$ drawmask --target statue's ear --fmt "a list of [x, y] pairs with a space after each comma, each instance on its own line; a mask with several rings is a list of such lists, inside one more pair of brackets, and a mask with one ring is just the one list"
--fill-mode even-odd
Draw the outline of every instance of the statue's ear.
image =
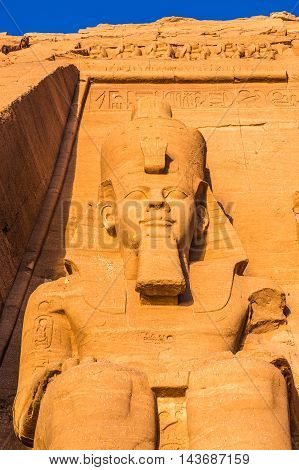
[[111, 203], [106, 203], [102, 205], [101, 210], [101, 216], [103, 223], [104, 228], [105, 228], [109, 235], [114, 236], [115, 236], [116, 232], [116, 228], [115, 213], [114, 204], [113, 202]]
[[111, 180], [107, 180], [101, 184], [99, 197], [100, 203], [99, 205], [100, 213], [103, 225], [110, 236], [115, 236], [116, 232], [115, 207], [115, 196]]
[[208, 185], [205, 181], [201, 181], [198, 186], [197, 193], [196, 191], [195, 199], [197, 218], [198, 221], [197, 228], [201, 233], [206, 231], [207, 228], [209, 224], [209, 216], [207, 208], [207, 195]]
[[202, 233], [206, 231], [208, 227], [209, 223], [209, 215], [207, 209], [204, 205], [200, 204], [199, 204], [195, 207], [197, 207], [197, 218], [198, 222], [197, 225], [197, 229]]

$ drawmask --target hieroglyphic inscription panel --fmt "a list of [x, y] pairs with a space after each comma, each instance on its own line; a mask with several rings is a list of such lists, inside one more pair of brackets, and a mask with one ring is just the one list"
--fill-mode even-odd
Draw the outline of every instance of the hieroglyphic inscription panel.
[[214, 85], [197, 84], [183, 85], [156, 85], [152, 84], [148, 85], [128, 85], [116, 84], [106, 85], [94, 84], [91, 88], [87, 104], [88, 111], [109, 110], [125, 111], [130, 110], [137, 101], [144, 96], [151, 95], [167, 100], [173, 109], [206, 109], [235, 107], [242, 108], [255, 107], [260, 108], [264, 107], [279, 108], [293, 108], [299, 106], [299, 86], [288, 87], [283, 83], [272, 84], [242, 84], [242, 86], [230, 84], [221, 84], [221, 87]]

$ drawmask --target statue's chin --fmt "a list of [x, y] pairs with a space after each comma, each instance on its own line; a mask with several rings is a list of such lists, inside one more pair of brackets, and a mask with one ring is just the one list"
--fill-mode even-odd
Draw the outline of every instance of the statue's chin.
[[159, 277], [157, 272], [157, 276], [155, 278], [147, 279], [137, 279], [136, 287], [136, 291], [143, 295], [148, 296], [164, 296], [171, 297], [179, 295], [184, 293], [186, 289], [186, 283], [184, 278], [180, 279], [163, 278]]
[[138, 268], [136, 286], [136, 291], [146, 296], [159, 296], [172, 297], [177, 296], [185, 292], [186, 288], [186, 281], [182, 270], [181, 263], [178, 251], [174, 243], [169, 243], [166, 237], [156, 238], [154, 240], [149, 237], [144, 237], [141, 242], [138, 255]]

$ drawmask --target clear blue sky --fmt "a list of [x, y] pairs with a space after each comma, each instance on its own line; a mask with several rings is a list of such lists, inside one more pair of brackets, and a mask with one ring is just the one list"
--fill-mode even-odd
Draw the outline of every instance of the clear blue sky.
[[94, 26], [100, 23], [130, 23], [149, 22], [165, 16], [183, 16], [201, 19], [229, 19], [257, 15], [266, 15], [274, 11], [289, 11], [299, 16], [299, 0], [215, 0], [211, 1], [199, 0], [79, 0], [0, 0], [0, 32], [5, 31], [11, 34], [21, 34], [25, 32], [75, 32], [81, 27]]

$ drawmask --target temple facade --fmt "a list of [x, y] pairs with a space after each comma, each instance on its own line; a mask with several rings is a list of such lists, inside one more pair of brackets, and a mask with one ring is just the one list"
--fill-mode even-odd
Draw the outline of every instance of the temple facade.
[[0, 98], [0, 198], [0, 248], [2, 269], [0, 276], [0, 442], [3, 449], [299, 449], [299, 230], [298, 226], [299, 18], [283, 11], [269, 15], [222, 22], [172, 17], [141, 25], [100, 25], [70, 34], [29, 33], [19, 38], [0, 33], [0, 84], [5, 91]]

